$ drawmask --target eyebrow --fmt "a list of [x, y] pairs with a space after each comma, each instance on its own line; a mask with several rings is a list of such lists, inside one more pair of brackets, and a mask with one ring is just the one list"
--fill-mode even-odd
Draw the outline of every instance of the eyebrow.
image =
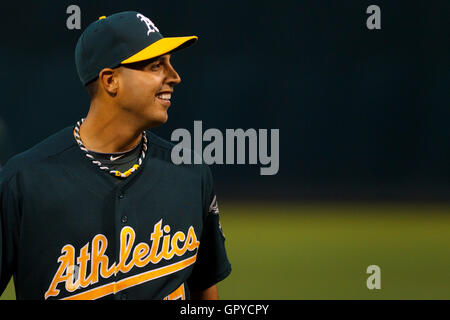
[[144, 62], [144, 67], [147, 66], [148, 66], [156, 62], [163, 62], [165, 60], [164, 57], [165, 56], [157, 56], [159, 57], [151, 58], [152, 59], [141, 61]]
[[151, 63], [159, 61], [157, 62], [163, 62], [161, 61], [166, 60], [161, 56], [154, 58], [155, 59], [150, 62]]

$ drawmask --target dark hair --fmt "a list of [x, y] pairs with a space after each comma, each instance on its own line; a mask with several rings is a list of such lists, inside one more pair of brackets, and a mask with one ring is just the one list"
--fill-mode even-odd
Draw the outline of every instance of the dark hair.
[[88, 83], [85, 87], [91, 100], [95, 97], [98, 91], [98, 78], [96, 78], [96, 79]]

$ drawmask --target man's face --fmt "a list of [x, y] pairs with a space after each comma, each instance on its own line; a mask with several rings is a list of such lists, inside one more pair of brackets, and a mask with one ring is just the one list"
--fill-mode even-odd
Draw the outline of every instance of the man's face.
[[120, 107], [126, 112], [133, 114], [139, 122], [144, 121], [146, 126], [153, 127], [160, 125], [166, 122], [168, 118], [167, 111], [170, 105], [170, 101], [174, 86], [182, 81], [179, 76], [170, 63], [170, 53], [156, 58], [131, 64], [123, 65], [119, 68], [119, 86], [117, 96]]

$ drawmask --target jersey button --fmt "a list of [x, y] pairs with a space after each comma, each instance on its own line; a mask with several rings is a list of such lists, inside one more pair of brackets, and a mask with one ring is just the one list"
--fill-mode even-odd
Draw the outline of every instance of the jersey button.
[[124, 197], [124, 196], [123, 192], [120, 192], [118, 197], [119, 199], [123, 199]]
[[127, 216], [122, 216], [121, 218], [121, 222], [124, 223], [126, 223], [128, 220]]

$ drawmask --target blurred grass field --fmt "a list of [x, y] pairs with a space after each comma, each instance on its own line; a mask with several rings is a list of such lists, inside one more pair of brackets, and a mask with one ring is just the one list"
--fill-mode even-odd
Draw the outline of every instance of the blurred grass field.
[[[220, 299], [450, 299], [450, 205], [384, 204], [335, 204], [227, 203], [220, 203], [221, 222], [226, 238], [226, 246], [233, 270], [230, 276], [219, 284]], [[369, 290], [366, 286], [366, 268], [373, 263], [381, 268], [381, 290]], [[11, 283], [1, 299], [15, 299]]]

